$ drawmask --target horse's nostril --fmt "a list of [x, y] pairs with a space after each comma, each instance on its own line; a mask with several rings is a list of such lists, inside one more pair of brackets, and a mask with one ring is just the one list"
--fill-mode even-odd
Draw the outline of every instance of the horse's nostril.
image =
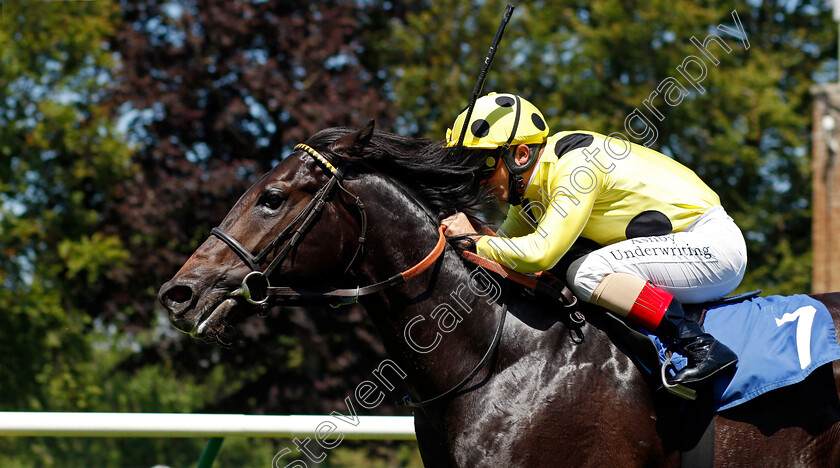
[[182, 316], [192, 310], [195, 301], [202, 296], [196, 291], [201, 291], [201, 282], [193, 278], [176, 277], [163, 285], [158, 293], [158, 299], [162, 306], [169, 312], [171, 320]]
[[163, 299], [173, 305], [177, 305], [190, 302], [192, 295], [192, 289], [186, 286], [180, 285], [171, 288], [164, 294]]

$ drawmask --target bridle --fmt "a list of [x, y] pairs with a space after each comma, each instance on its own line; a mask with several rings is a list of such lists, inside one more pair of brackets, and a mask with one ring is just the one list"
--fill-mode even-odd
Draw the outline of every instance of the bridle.
[[[298, 144], [294, 149], [302, 150], [312, 156], [327, 171], [332, 175], [329, 181], [320, 189], [306, 206], [278, 236], [257, 254], [253, 254], [237, 240], [218, 227], [212, 228], [211, 233], [231, 248], [252, 271], [245, 276], [239, 288], [228, 295], [242, 297], [249, 303], [260, 306], [266, 305], [271, 296], [297, 299], [310, 298], [339, 298], [338, 306], [357, 302], [360, 296], [371, 294], [405, 282], [426, 270], [439, 259], [446, 245], [445, 226], [438, 227], [439, 239], [431, 252], [422, 260], [412, 267], [385, 280], [368, 286], [351, 289], [328, 288], [313, 290], [307, 290], [290, 287], [271, 287], [268, 277], [300, 241], [325, 205], [327, 197], [338, 187], [354, 198], [361, 215], [361, 233], [357, 250], [345, 271], [349, 269], [364, 246], [367, 223], [364, 206], [358, 197], [345, 189], [341, 184], [343, 171], [336, 168], [317, 151], [305, 144]], [[487, 363], [500, 343], [507, 311], [504, 307], [491, 345], [481, 360], [459, 384], [431, 399], [415, 402], [407, 394], [399, 404], [419, 408], [441, 401], [454, 395], [468, 383]], [[259, 269], [273, 252], [277, 253], [264, 271]]]
[[[437, 261], [444, 249], [446, 241], [443, 227], [438, 229], [439, 239], [433, 250], [422, 260], [414, 266], [383, 281], [363, 287], [344, 289], [330, 287], [311, 289], [292, 287], [271, 287], [268, 278], [276, 267], [281, 264], [293, 249], [299, 244], [326, 204], [328, 198], [337, 187], [353, 198], [360, 214], [361, 230], [357, 249], [344, 271], [346, 273], [364, 250], [366, 240], [367, 218], [364, 206], [359, 197], [349, 191], [342, 185], [343, 169], [335, 167], [320, 153], [306, 144], [297, 144], [294, 149], [304, 151], [315, 159], [323, 169], [331, 175], [330, 180], [318, 190], [310, 201], [283, 230], [280, 234], [257, 254], [253, 254], [238, 241], [219, 227], [212, 228], [211, 234], [219, 239], [232, 249], [251, 270], [244, 278], [239, 288], [232, 292], [227, 296], [244, 298], [248, 303], [261, 306], [266, 305], [270, 297], [295, 300], [333, 298], [338, 299], [336, 306], [355, 303], [359, 296], [372, 294], [402, 283], [420, 274]], [[273, 258], [264, 270], [259, 269], [273, 253]]]
[[[425, 271], [439, 259], [446, 245], [445, 226], [441, 225], [438, 229], [439, 238], [434, 248], [424, 259], [410, 268], [383, 281], [366, 286], [353, 289], [325, 288], [321, 289], [303, 289], [292, 287], [272, 287], [267, 277], [288, 255], [301, 240], [324, 207], [329, 196], [337, 187], [355, 199], [361, 218], [361, 233], [357, 250], [345, 270], [345, 274], [364, 248], [367, 223], [364, 205], [358, 197], [342, 186], [343, 170], [335, 167], [316, 150], [304, 144], [298, 144], [294, 149], [304, 151], [320, 163], [321, 167], [331, 174], [330, 180], [320, 189], [306, 206], [283, 230], [278, 236], [257, 254], [253, 254], [238, 241], [217, 226], [210, 232], [231, 248], [252, 271], [245, 276], [239, 288], [228, 295], [242, 297], [249, 303], [260, 306], [266, 305], [270, 297], [298, 299], [311, 298], [336, 298], [340, 301], [335, 306], [356, 303], [360, 296], [372, 294], [408, 281]], [[495, 333], [488, 350], [471, 372], [456, 385], [435, 397], [415, 402], [408, 394], [398, 403], [403, 406], [421, 408], [443, 401], [454, 396], [471, 381], [495, 353], [500, 343], [507, 313], [507, 307], [503, 305]], [[505, 276], [518, 274], [522, 283], [524, 276], [499, 265], [492, 270]], [[567, 288], [563, 288], [562, 296], [567, 308], [574, 305], [573, 297]], [[274, 257], [265, 269], [260, 271], [261, 266], [274, 251]], [[492, 267], [489, 263], [483, 266], [478, 259], [466, 258], [480, 266]], [[538, 283], [531, 279], [533, 289], [538, 289]]]

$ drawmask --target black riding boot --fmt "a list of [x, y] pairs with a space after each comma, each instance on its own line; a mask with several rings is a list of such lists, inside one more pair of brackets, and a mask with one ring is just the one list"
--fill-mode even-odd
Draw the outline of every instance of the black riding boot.
[[691, 384], [708, 378], [724, 370], [731, 368], [736, 364], [738, 359], [736, 354], [726, 346], [701, 329], [699, 324], [686, 316], [679, 301], [673, 299], [659, 325], [653, 333], [665, 340], [667, 344], [676, 346], [688, 360], [687, 365], [669, 380], [674, 384]]

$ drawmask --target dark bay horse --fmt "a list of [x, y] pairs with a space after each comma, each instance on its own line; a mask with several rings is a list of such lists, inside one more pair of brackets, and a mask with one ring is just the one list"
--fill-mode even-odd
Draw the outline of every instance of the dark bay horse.
[[[679, 411], [683, 401], [653, 393], [644, 376], [605, 330], [600, 312], [582, 305], [588, 321], [578, 328], [560, 308], [550, 311], [515, 293], [500, 295], [501, 284], [476, 276], [476, 266], [465, 264], [450, 244], [425, 268], [412, 270], [439, 242], [438, 223], [447, 198], [463, 196], [463, 190], [445, 191], [457, 170], [437, 166], [444, 158], [440, 143], [375, 132], [372, 123], [361, 129], [335, 128], [319, 132], [269, 172], [243, 195], [213, 234], [160, 291], [159, 297], [175, 327], [198, 338], [227, 341], [236, 322], [261, 308], [270, 282], [291, 294], [295, 291], [355, 290], [375, 325], [391, 358], [407, 373], [406, 384], [414, 401], [446, 393], [477, 368], [478, 372], [455, 394], [415, 411], [415, 426], [421, 453], [426, 466], [489, 467], [508, 466], [680, 466], [681, 449], [689, 448], [697, 437], [680, 430], [682, 420], [703, 417], [703, 412]], [[837, 362], [817, 369], [805, 382], [764, 395], [715, 417], [715, 465], [719, 466], [840, 466], [840, 366]], [[840, 330], [840, 293], [813, 296], [827, 305]], [[506, 318], [496, 349], [495, 339], [503, 314]], [[269, 263], [268, 272], [244, 280]], [[392, 279], [410, 270], [407, 282]], [[337, 182], [332, 182], [337, 167], [342, 173]]]

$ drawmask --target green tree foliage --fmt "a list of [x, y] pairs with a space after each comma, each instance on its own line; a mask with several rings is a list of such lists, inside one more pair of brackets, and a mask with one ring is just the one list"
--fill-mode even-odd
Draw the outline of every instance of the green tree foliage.
[[[130, 175], [130, 151], [115, 133], [112, 116], [100, 90], [112, 63], [110, 55], [101, 47], [103, 39], [112, 31], [112, 4], [38, 5], [34, 7], [14, 3], [4, 5], [0, 44], [0, 143], [0, 258], [0, 304], [3, 339], [4, 370], [13, 377], [0, 379], [0, 397], [5, 408], [53, 408], [52, 391], [60, 391], [84, 370], [75, 367], [88, 358], [87, 339], [82, 333], [92, 318], [79, 312], [87, 292], [103, 287], [128, 256], [119, 239], [100, 232], [101, 211], [116, 183]], [[12, 358], [25, 355], [27, 359]]]
[[[110, 294], [125, 278], [131, 255], [127, 242], [108, 230], [106, 215], [125, 184], [137, 171], [130, 148], [116, 129], [116, 110], [107, 92], [116, 60], [106, 45], [118, 22], [118, 10], [112, 2], [4, 2], [0, 27], [0, 259], [0, 411], [158, 411], [191, 412], [236, 390], [222, 367], [199, 380], [175, 373], [171, 360], [162, 359], [137, 371], [120, 368], [139, 347], [162, 339], [153, 332], [127, 334], [107, 319], [97, 299]], [[204, 441], [62, 439], [50, 438], [1, 438], [0, 443], [0, 467], [103, 466], [150, 466], [163, 461], [184, 466], [195, 463]]]
[[[386, 18], [399, 10], [370, 4], [274, 2], [103, 2], [6, 2], [3, 9], [0, 57], [0, 210], [0, 300], [4, 378], [0, 380], [0, 410], [177, 412], [314, 413], [343, 408], [345, 396], [378, 364], [383, 352], [359, 308], [330, 313], [283, 311], [243, 327], [244, 340], [228, 351], [201, 344], [172, 330], [154, 295], [248, 185], [294, 145], [322, 127], [362, 123], [375, 116], [387, 121], [386, 102], [379, 97], [380, 78], [369, 68], [377, 59], [365, 55], [364, 33], [385, 35]], [[149, 466], [160, 463], [182, 466], [196, 462], [203, 440], [0, 439], [0, 466]], [[230, 467], [267, 465], [284, 441], [229, 441], [220, 461]], [[381, 459], [392, 465], [416, 455], [416, 451], [373, 444], [360, 453], [349, 443], [336, 452], [335, 460]]]
[[[158, 288], [174, 272], [249, 184], [297, 143], [323, 127], [358, 124], [376, 116], [387, 123], [387, 104], [378, 94], [383, 81], [376, 74], [376, 57], [365, 53], [365, 34], [384, 36], [387, 20], [400, 10], [382, 5], [337, 2], [146, 2], [4, 3], [0, 55], [0, 163], [0, 300], [4, 378], [0, 380], [0, 410], [176, 412], [315, 413], [344, 408], [344, 398], [380, 361], [384, 352], [358, 307], [326, 312], [278, 311], [265, 320], [255, 320], [243, 327], [245, 338], [228, 351], [201, 344], [173, 331], [154, 296]], [[203, 441], [47, 439], [0, 439], [0, 466], [150, 466], [159, 462], [180, 466], [194, 463]], [[228, 442], [221, 460], [233, 467], [268, 464], [283, 440]], [[412, 457], [415, 452], [374, 444], [364, 458], [396, 461]], [[357, 459], [351, 443], [336, 452], [336, 459]]]
[[[826, 80], [833, 64], [835, 31], [826, 2], [686, 2], [618, 2], [602, 0], [591, 2], [567, 1], [520, 2], [515, 10], [483, 91], [514, 91], [533, 101], [545, 113], [552, 131], [586, 129], [608, 134], [618, 130], [640, 144], [648, 138], [636, 138], [625, 130], [625, 120], [637, 108], [659, 132], [650, 145], [695, 169], [721, 196], [725, 207], [747, 234], [750, 265], [742, 289], [764, 288], [767, 293], [805, 293], [809, 286], [810, 215], [809, 122], [811, 99], [807, 88], [816, 80]], [[504, 8], [504, 1], [468, 2], [441, 0], [427, 3], [394, 24], [390, 38], [379, 46], [395, 85], [393, 96], [402, 111], [401, 129], [440, 139], [459, 111], [468, 104], [475, 80]], [[688, 93], [676, 105], [665, 104], [663, 95], [651, 95], [667, 77], [675, 78]], [[707, 73], [696, 89], [677, 69], [691, 55], [703, 61]], [[716, 65], [690, 41], [693, 36], [702, 43], [712, 32], [724, 40], [729, 52], [714, 43], [708, 49], [720, 62]], [[736, 10], [750, 45], [717, 28], [720, 24], [735, 30], [732, 12]], [[684, 69], [699, 77], [699, 66], [689, 63]], [[642, 102], [647, 99], [658, 110], [660, 120]], [[634, 129], [641, 132], [640, 119], [634, 119]]]
[[[140, 148], [133, 155], [140, 172], [126, 184], [106, 215], [111, 229], [132, 251], [127, 281], [101, 301], [109, 311], [133, 311], [124, 320], [127, 327], [144, 327], [165, 315], [153, 296], [219, 222], [245, 189], [297, 144], [324, 127], [365, 123], [372, 117], [388, 122], [387, 102], [380, 97], [381, 78], [377, 77], [365, 40], [367, 33], [384, 35], [385, 17], [396, 13], [381, 5], [326, 1], [313, 3], [280, 1], [246, 3], [217, 0], [171, 3], [150, 0], [121, 3], [123, 22], [110, 44], [123, 60], [114, 98]], [[204, 376], [214, 367], [210, 363], [236, 369], [241, 388], [208, 406], [203, 411], [288, 414], [330, 411], [341, 408], [349, 390], [382, 359], [382, 349], [360, 310], [345, 308], [337, 310], [275, 311], [265, 319], [255, 317], [241, 328], [245, 339], [228, 352], [201, 345], [186, 337], [153, 343], [124, 364], [137, 369], [166, 357], [173, 359], [182, 375]]]

